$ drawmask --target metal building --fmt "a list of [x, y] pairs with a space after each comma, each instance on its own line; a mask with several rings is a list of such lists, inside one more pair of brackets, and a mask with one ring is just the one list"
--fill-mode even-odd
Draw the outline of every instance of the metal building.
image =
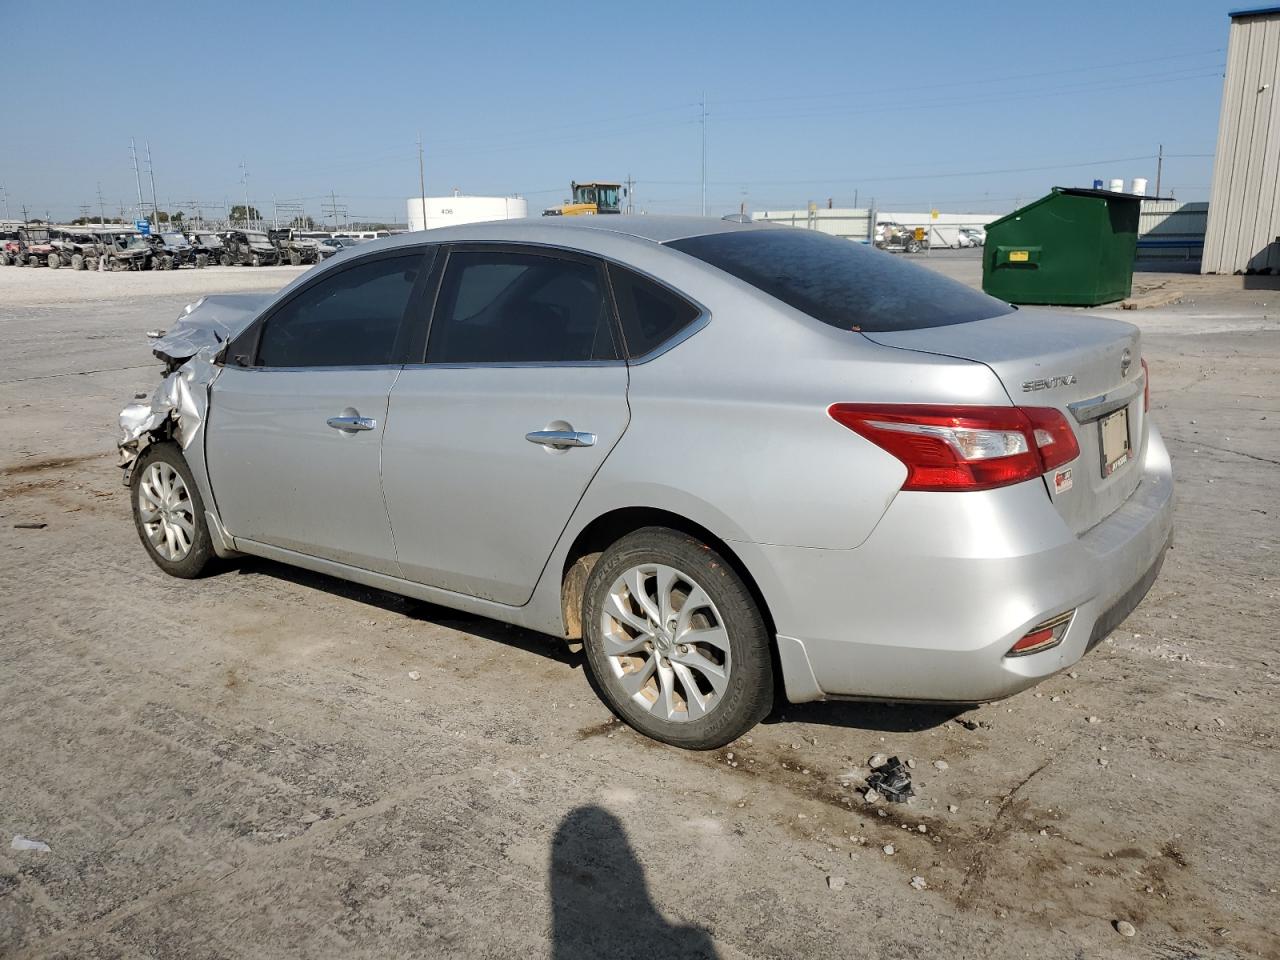
[[1277, 96], [1280, 83], [1280, 5], [1231, 12], [1227, 65], [1201, 273], [1280, 273], [1280, 101]]

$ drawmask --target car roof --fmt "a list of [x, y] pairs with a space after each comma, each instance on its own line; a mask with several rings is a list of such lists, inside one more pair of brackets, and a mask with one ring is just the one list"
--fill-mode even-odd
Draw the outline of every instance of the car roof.
[[590, 244], [591, 237], [609, 234], [661, 244], [684, 238], [714, 234], [777, 228], [769, 223], [737, 223], [709, 217], [654, 216], [642, 215], [590, 215], [585, 216], [546, 216], [475, 223], [400, 234], [362, 244], [362, 252], [430, 242], [492, 241], [496, 240], [546, 242], [550, 236], [562, 237], [566, 245]]

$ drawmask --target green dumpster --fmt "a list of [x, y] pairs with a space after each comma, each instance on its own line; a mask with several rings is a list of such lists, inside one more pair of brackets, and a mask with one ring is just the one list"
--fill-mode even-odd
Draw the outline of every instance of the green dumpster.
[[1123, 299], [1130, 295], [1141, 201], [1136, 195], [1093, 189], [1054, 187], [1051, 193], [987, 225], [983, 259], [983, 288], [986, 293], [1012, 303], [1093, 306]]

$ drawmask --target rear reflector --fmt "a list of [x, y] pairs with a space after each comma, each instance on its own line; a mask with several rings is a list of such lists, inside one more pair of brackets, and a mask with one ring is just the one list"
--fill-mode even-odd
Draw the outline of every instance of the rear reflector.
[[990, 489], [1033, 479], [1078, 457], [1079, 446], [1071, 426], [1061, 412], [1052, 408], [1027, 408], [966, 405], [860, 404], [835, 403], [827, 409], [830, 417], [875, 444], [904, 463], [909, 473], [901, 489], [921, 491], [958, 491]]
[[1057, 646], [1062, 642], [1073, 615], [1073, 610], [1039, 624], [1017, 641], [1007, 653], [1006, 657], [1019, 657], [1041, 652]]

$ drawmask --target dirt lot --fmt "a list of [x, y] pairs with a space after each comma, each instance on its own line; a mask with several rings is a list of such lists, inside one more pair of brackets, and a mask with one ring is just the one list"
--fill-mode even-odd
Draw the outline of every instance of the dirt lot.
[[[611, 719], [589, 690], [578, 659], [547, 638], [262, 561], [244, 561], [196, 584], [163, 577], [138, 545], [114, 460], [117, 410], [159, 375], [143, 337], [200, 292], [282, 284], [296, 271], [234, 269], [138, 276], [0, 269], [0, 956], [56, 958], [673, 957], [1280, 957], [1280, 764], [1276, 757], [1280, 551], [1280, 292], [1241, 291], [1229, 278], [1184, 305], [1122, 314], [1145, 327], [1155, 416], [1174, 454], [1178, 486], [1177, 544], [1148, 600], [1075, 671], [1002, 703], [968, 711], [834, 703], [788, 708], [727, 750], [687, 754], [643, 740]], [[866, 807], [853, 789], [875, 752], [914, 758], [919, 799], [909, 806]], [[47, 841], [51, 852], [10, 849], [14, 835]], [[1137, 928], [1131, 940], [1112, 929], [1118, 919]]]

